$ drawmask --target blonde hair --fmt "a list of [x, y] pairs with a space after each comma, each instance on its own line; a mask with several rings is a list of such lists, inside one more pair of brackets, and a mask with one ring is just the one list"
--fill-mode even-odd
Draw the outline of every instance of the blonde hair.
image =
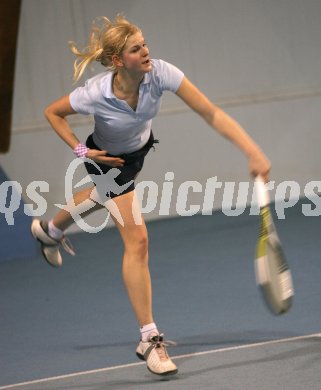
[[[74, 72], [73, 79], [76, 83], [83, 74], [87, 66], [93, 61], [97, 61], [110, 70], [116, 70], [111, 57], [114, 55], [120, 56], [124, 48], [129, 37], [136, 33], [141, 31], [137, 26], [131, 23], [122, 15], [118, 14], [113, 22], [106, 17], [102, 16], [93, 20], [89, 43], [90, 44], [81, 51], [77, 49], [75, 42], [69, 42], [70, 50], [78, 57], [74, 63]], [[97, 25], [100, 21], [101, 26]]]

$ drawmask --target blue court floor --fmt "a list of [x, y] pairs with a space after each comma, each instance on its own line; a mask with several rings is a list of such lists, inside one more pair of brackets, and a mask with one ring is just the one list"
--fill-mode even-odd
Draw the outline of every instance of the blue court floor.
[[64, 266], [60, 269], [51, 269], [39, 254], [15, 260], [0, 262], [0, 346], [0, 389], [152, 389], [156, 388], [177, 389], [211, 389], [232, 390], [321, 389], [321, 337], [320, 332], [321, 263], [320, 218], [304, 217], [301, 208], [303, 199], [297, 206], [287, 211], [285, 220], [277, 220], [276, 224], [293, 275], [295, 291], [294, 303], [290, 312], [276, 318], [265, 307], [255, 283], [253, 260], [258, 231], [259, 219], [246, 213], [238, 217], [227, 217], [221, 211], [209, 216], [180, 217], [148, 223], [150, 246], [150, 266], [153, 282], [154, 316], [159, 328], [171, 342], [169, 352], [179, 366], [179, 373], [166, 381], [152, 375], [134, 354], [140, 334], [121, 279], [122, 242], [114, 227], [96, 234], [78, 233], [70, 236], [77, 253], [76, 258], [64, 254]]

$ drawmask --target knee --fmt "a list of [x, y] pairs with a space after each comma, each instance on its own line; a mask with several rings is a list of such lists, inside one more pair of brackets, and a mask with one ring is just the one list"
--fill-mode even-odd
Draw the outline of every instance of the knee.
[[142, 255], [146, 255], [148, 252], [148, 239], [147, 234], [142, 234], [138, 236], [135, 241], [136, 241], [134, 245], [134, 249]]
[[126, 245], [125, 246], [125, 250], [129, 252], [136, 257], [140, 259], [144, 259], [147, 257], [148, 251], [148, 235], [143, 233], [131, 238], [130, 242]]

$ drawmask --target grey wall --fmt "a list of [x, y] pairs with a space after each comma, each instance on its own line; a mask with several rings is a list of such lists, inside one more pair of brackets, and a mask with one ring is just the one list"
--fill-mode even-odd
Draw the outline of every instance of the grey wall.
[[[18, 180], [24, 189], [32, 180], [46, 180], [51, 190], [43, 196], [49, 204], [45, 217], [50, 217], [57, 209], [54, 204], [64, 202], [64, 174], [73, 156], [71, 151], [50, 129], [43, 116], [43, 109], [51, 102], [74, 89], [71, 81], [73, 57], [66, 44], [71, 39], [85, 46], [91, 22], [95, 16], [104, 15], [113, 18], [117, 12], [123, 11], [130, 20], [142, 27], [153, 58], [162, 58], [180, 67], [190, 79], [216, 103], [238, 120], [265, 151], [273, 162], [272, 179], [277, 181], [296, 180], [302, 191], [306, 182], [320, 179], [321, 65], [321, 0], [207, 0], [126, 0], [113, 1], [101, 0], [23, 0], [16, 71], [12, 146], [9, 154], [0, 156], [0, 162], [11, 180]], [[148, 156], [139, 180], [154, 180], [161, 188], [166, 172], [175, 172], [174, 195], [178, 185], [187, 180], [197, 180], [204, 185], [206, 179], [215, 176], [222, 181], [242, 181], [249, 179], [245, 158], [235, 147], [220, 137], [174, 95], [166, 94], [160, 115], [154, 120], [154, 134], [162, 141], [156, 151]], [[76, 117], [69, 119], [77, 134], [83, 142], [94, 125], [89, 117]], [[201, 204], [202, 194], [194, 194], [189, 201]], [[145, 219], [159, 217], [157, 209]], [[221, 201], [219, 195], [214, 207], [220, 207]], [[79, 170], [79, 179], [85, 175], [85, 171]], [[104, 70], [96, 65], [93, 71]], [[175, 207], [171, 207], [171, 214], [175, 214]], [[86, 77], [94, 74], [88, 70]]]

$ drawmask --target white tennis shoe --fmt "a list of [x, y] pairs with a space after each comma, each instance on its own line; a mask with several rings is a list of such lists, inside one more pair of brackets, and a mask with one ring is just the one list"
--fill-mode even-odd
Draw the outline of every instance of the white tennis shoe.
[[48, 223], [45, 221], [41, 221], [37, 219], [34, 219], [31, 225], [31, 231], [34, 238], [38, 240], [41, 244], [41, 249], [44, 257], [48, 264], [56, 268], [62, 266], [62, 258], [59, 249], [60, 245], [62, 245], [66, 252], [74, 256], [75, 254], [70, 242], [64, 235], [61, 240], [56, 240], [49, 236], [48, 231]]
[[179, 371], [176, 366], [173, 362], [168, 355], [163, 339], [164, 334], [152, 334], [146, 342], [140, 341], [140, 342], [136, 350], [136, 354], [139, 359], [146, 361], [147, 367], [153, 374], [162, 375], [162, 376], [175, 374]]

